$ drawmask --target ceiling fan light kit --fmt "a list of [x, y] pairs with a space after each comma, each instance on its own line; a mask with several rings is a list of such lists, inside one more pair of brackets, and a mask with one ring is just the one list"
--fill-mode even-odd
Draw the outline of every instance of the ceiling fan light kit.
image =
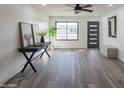
[[74, 10], [75, 14], [78, 14], [80, 11], [81, 10]]

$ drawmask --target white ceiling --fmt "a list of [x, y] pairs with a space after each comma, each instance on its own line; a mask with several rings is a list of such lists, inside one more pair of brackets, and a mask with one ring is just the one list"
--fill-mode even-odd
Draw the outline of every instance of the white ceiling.
[[[67, 10], [69, 9], [73, 9], [71, 7], [65, 4], [48, 4], [44, 6], [40, 4], [36, 4], [38, 5], [33, 5], [33, 7], [37, 8], [41, 10], [43, 10], [41, 11], [45, 13], [49, 16], [97, 16], [95, 15], [101, 16], [111, 11], [120, 7], [124, 6], [124, 4], [113, 4], [113, 6], [108, 6], [108, 4], [93, 4], [91, 5], [94, 6], [87, 9], [92, 9], [93, 11], [93, 13], [89, 13], [89, 12], [82, 11], [78, 14], [75, 14], [73, 10]], [[83, 4], [80, 5], [83, 6]], [[75, 6], [74, 4], [73, 6]]]

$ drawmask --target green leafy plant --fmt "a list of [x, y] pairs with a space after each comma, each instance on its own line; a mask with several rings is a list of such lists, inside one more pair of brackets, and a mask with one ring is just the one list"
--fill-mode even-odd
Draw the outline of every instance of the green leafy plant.
[[42, 37], [48, 34], [46, 33], [48, 32], [39, 32], [36, 34]]
[[53, 26], [51, 28], [50, 26], [48, 30], [49, 36], [51, 39], [52, 44], [51, 45], [51, 49], [54, 49], [54, 37], [55, 37], [57, 32], [57, 28]]
[[50, 38], [51, 37], [55, 37], [56, 36], [57, 28], [52, 26], [53, 27], [49, 27], [48, 31], [49, 33]]

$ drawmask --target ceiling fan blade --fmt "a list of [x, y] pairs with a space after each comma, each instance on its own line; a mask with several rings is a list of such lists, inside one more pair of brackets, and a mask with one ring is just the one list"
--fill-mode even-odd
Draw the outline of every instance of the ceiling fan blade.
[[82, 8], [88, 8], [93, 6], [91, 4], [87, 4], [87, 5], [82, 6]]
[[93, 10], [85, 9], [81, 9], [81, 11], [92, 12], [93, 12]]

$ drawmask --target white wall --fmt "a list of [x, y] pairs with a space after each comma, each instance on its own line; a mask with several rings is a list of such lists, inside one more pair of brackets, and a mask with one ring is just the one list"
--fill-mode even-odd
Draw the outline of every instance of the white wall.
[[[117, 9], [102, 17], [101, 22], [100, 38], [100, 49], [101, 53], [103, 53], [106, 51], [102, 50], [104, 45], [110, 45], [114, 47], [118, 48], [118, 58], [123, 61], [124, 61], [124, 40], [123, 42], [124, 38], [124, 7], [120, 7], [122, 8]], [[117, 18], [117, 38], [114, 38], [108, 37], [108, 21], [107, 21], [109, 17], [115, 16], [116, 14]]]
[[40, 25], [40, 29], [46, 29], [48, 26], [48, 17], [41, 12], [42, 11], [37, 10], [33, 7], [30, 5], [0, 5], [0, 83], [2, 83], [13, 76], [14, 75], [22, 69], [22, 67], [26, 60], [25, 59], [16, 49], [20, 47], [19, 28], [18, 22], [23, 22], [34, 23], [38, 23]]
[[64, 16], [50, 16], [49, 19], [49, 26], [55, 26], [55, 21], [79, 21], [79, 40], [77, 41], [56, 41], [55, 39], [54, 44], [54, 46], [57, 48], [87, 48], [87, 21], [96, 21], [100, 19], [93, 17], [94, 18], [80, 17], [76, 16], [78, 17], [66, 16], [68, 17]]

